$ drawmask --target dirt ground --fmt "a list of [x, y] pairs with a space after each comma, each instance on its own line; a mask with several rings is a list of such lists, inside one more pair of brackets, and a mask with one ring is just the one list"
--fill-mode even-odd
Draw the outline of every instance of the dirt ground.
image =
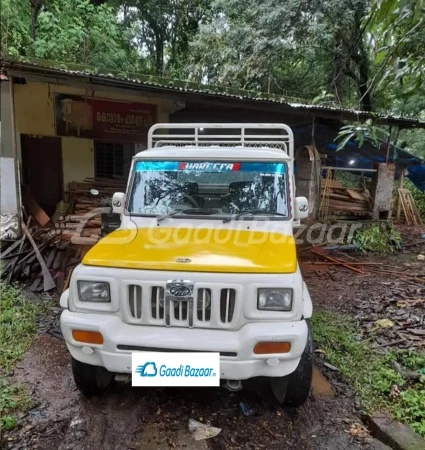
[[[361, 408], [354, 392], [339, 376], [318, 363], [313, 390], [307, 403], [299, 409], [281, 408], [248, 388], [236, 393], [230, 393], [220, 388], [133, 388], [129, 385], [116, 383], [103, 396], [86, 399], [77, 391], [72, 378], [69, 356], [58, 327], [59, 308], [52, 308], [50, 315], [39, 324], [40, 335], [15, 368], [14, 379], [26, 385], [33, 403], [30, 411], [21, 419], [17, 428], [3, 436], [3, 449], [81, 450], [151, 450], [186, 449], [215, 450], [234, 449], [377, 450], [385, 448], [361, 430]], [[383, 317], [392, 305], [392, 298], [405, 299], [424, 298], [425, 286], [393, 274], [372, 272], [367, 269], [361, 274], [339, 266], [313, 266], [308, 262], [324, 260], [306, 251], [299, 254], [304, 274], [316, 309], [341, 310], [355, 316], [367, 332], [367, 323], [362, 318], [363, 304], [370, 299], [373, 317]], [[425, 271], [425, 262], [417, 260], [417, 253], [425, 251], [425, 245], [419, 244], [398, 255], [382, 258], [355, 255], [356, 261], [378, 261], [393, 267], [407, 268], [407, 273]], [[189, 417], [222, 429], [221, 433], [212, 439], [196, 442], [187, 430]], [[408, 310], [414, 321], [424, 317], [425, 305], [415, 305]], [[245, 415], [242, 411], [241, 402], [251, 414]], [[379, 300], [389, 306], [380, 310]], [[397, 339], [393, 336], [383, 336], [385, 340]], [[421, 345], [413, 339], [411, 345]]]

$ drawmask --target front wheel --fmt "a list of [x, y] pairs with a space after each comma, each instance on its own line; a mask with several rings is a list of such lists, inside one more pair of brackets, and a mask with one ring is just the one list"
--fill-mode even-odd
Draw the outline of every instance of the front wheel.
[[312, 381], [313, 369], [313, 339], [310, 321], [307, 321], [308, 329], [308, 334], [306, 346], [301, 357], [298, 367], [293, 373], [284, 377], [271, 378], [271, 389], [277, 401], [288, 406], [300, 406], [305, 403], [309, 395]]
[[85, 395], [88, 396], [99, 394], [106, 390], [114, 378], [114, 374], [108, 371], [103, 367], [90, 365], [79, 361], [71, 357], [72, 361], [71, 362], [73, 375], [75, 383], [80, 391]]

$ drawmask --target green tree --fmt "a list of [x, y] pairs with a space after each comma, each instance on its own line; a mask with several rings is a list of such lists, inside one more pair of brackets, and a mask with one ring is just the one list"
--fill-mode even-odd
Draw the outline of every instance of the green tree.
[[3, 53], [13, 56], [33, 57], [58, 63], [73, 63], [90, 67], [95, 70], [106, 69], [116, 69], [124, 71], [137, 70], [140, 60], [137, 50], [131, 41], [131, 35], [126, 25], [118, 21], [115, 9], [105, 4], [94, 5], [88, 0], [44, 0], [44, 2], [18, 0], [14, 11], [6, 0], [2, 0], [3, 17], [2, 28], [5, 32], [2, 36], [2, 49]]
[[16, 0], [13, 2], [10, 0], [1, 0], [1, 53], [5, 55], [7, 54], [11, 56], [24, 56], [28, 54], [31, 47], [31, 37], [30, 33], [31, 27], [31, 15], [28, 0]]
[[363, 109], [370, 110], [372, 101], [368, 88], [370, 70], [366, 37], [363, 22], [368, 6], [367, 0], [287, 0], [283, 2], [276, 0], [249, 0], [243, 3], [237, 0], [215, 0], [212, 22], [202, 24], [199, 33], [192, 43], [192, 71], [199, 80], [208, 80], [215, 83], [238, 85], [245, 88], [304, 97], [311, 99], [325, 92], [332, 95], [337, 103], [350, 105], [355, 101]]
[[416, 114], [425, 108], [425, 0], [376, 0], [371, 9], [367, 24], [367, 31], [371, 33], [374, 43], [374, 63], [377, 68], [374, 84], [386, 89], [391, 88], [393, 93], [398, 99], [402, 98], [408, 113], [412, 108]]
[[211, 0], [127, 0], [123, 3], [119, 1], [124, 18], [124, 22], [129, 25], [133, 33], [133, 39], [137, 42], [139, 49], [144, 56], [147, 70], [155, 75], [177, 77], [181, 76], [187, 56], [190, 40], [196, 35], [201, 21], [209, 11]]

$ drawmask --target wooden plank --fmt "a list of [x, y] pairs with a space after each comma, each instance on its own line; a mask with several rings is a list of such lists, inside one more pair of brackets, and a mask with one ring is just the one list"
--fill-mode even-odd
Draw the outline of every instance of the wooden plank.
[[[13, 278], [14, 273], [16, 265], [19, 259], [19, 255], [15, 255], [15, 257], [12, 261], [11, 267], [7, 283], [10, 284]], [[19, 247], [19, 251], [18, 254], [22, 252], [25, 241], [25, 234], [24, 234], [21, 239], [21, 243]], [[31, 220], [32, 216], [30, 215], [27, 222], [27, 227], [29, 227]]]
[[360, 273], [364, 273], [364, 272], [356, 267], [351, 266], [343, 261], [336, 258], [331, 257], [327, 255], [323, 254], [323, 249], [319, 247], [312, 247], [311, 250], [314, 253], [332, 262], [336, 263], [345, 267], [355, 272]]
[[353, 190], [349, 189], [346, 190], [350, 197], [353, 199], [364, 201], [367, 201], [367, 199], [363, 194]]
[[[404, 168], [399, 166], [399, 187], [401, 190], [404, 186]], [[396, 220], [398, 221], [400, 220], [402, 204], [401, 203], [401, 199], [399, 195], [397, 202]]]
[[1, 258], [3, 258], [10, 254], [13, 251], [19, 246], [20, 246], [23, 241], [25, 240], [25, 236], [23, 236], [18, 240], [16, 241], [8, 247], [5, 251], [1, 252], [0, 257]]
[[28, 192], [25, 192], [23, 196], [23, 202], [25, 206], [35, 218], [40, 225], [40, 226], [44, 227], [50, 220], [50, 218], [45, 212], [38, 204]]
[[329, 179], [323, 178], [321, 180], [321, 186], [324, 186], [325, 184], [330, 188], [343, 188], [343, 186], [341, 182], [337, 180], [333, 179]]
[[422, 224], [422, 221], [410, 191], [408, 189], [398, 188], [399, 195], [407, 223], [409, 225], [413, 226]]
[[64, 281], [63, 291], [64, 291], [69, 287], [69, 283], [72, 275], [73, 269], [74, 268], [71, 268], [68, 273]]
[[41, 267], [43, 276], [43, 284], [45, 292], [50, 290], [56, 287], [56, 284], [53, 279], [38, 248], [29, 231], [24, 223], [21, 224], [23, 232], [25, 233], [34, 249], [36, 255]]

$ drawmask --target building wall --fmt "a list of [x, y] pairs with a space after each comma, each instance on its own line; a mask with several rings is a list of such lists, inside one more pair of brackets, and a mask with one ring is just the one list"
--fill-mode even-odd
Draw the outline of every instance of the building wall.
[[1, 84], [0, 127], [0, 142], [1, 148], [0, 169], [1, 191], [1, 201], [0, 206], [2, 214], [17, 214], [19, 202], [17, 200], [18, 196], [16, 178], [17, 174], [17, 170], [14, 159], [12, 141], [12, 133], [10, 91], [10, 82], [2, 82]]
[[81, 182], [88, 177], [94, 177], [94, 155], [93, 140], [69, 137], [62, 137], [62, 158], [63, 176], [64, 188], [68, 185], [69, 182], [76, 181]]
[[[129, 92], [116, 91], [104, 88], [95, 91], [90, 89], [76, 87], [72, 86], [28, 81], [27, 84], [14, 84], [16, 126], [18, 135], [23, 134], [46, 136], [55, 136], [55, 119], [54, 102], [55, 94], [59, 93], [97, 98], [153, 104], [157, 105], [157, 122], [168, 122], [169, 114], [177, 108], [174, 101], [167, 98], [152, 96], [143, 96]], [[70, 181], [82, 181], [87, 177], [94, 177], [94, 141], [90, 139], [67, 137], [62, 137], [62, 158], [64, 190]], [[21, 153], [19, 147], [19, 157], [21, 160]]]

